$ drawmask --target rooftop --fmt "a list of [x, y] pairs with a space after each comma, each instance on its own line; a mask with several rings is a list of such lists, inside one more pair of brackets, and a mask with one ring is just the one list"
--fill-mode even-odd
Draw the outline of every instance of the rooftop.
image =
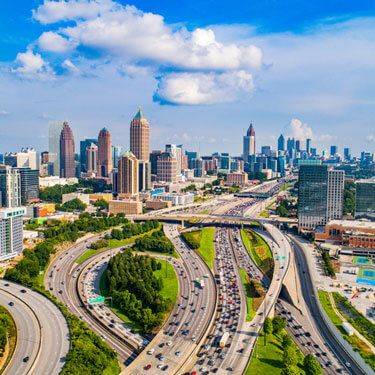
[[333, 220], [329, 221], [328, 225], [337, 225], [343, 227], [351, 228], [356, 229], [371, 229], [375, 230], [375, 222], [370, 221], [354, 220]]

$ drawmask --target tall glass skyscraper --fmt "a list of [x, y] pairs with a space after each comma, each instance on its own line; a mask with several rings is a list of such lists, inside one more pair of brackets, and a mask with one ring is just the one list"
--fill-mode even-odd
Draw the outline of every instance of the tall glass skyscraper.
[[365, 179], [356, 181], [356, 201], [355, 214], [355, 218], [365, 218], [371, 220], [375, 220], [375, 179], [370, 179], [366, 180]]
[[54, 164], [53, 165], [53, 175], [58, 176], [60, 172], [60, 135], [63, 128], [63, 122], [52, 122], [50, 123], [49, 124], [49, 162]]

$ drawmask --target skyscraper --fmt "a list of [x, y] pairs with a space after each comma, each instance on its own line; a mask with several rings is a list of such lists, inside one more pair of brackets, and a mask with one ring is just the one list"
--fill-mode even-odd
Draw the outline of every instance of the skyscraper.
[[181, 169], [182, 151], [182, 145], [178, 145], [178, 146], [174, 144], [167, 144], [165, 148], [165, 150], [167, 153], [171, 153], [176, 159], [176, 163], [177, 175], [180, 175], [181, 173]]
[[118, 177], [117, 175], [118, 182], [118, 186], [117, 191], [120, 196], [131, 197], [138, 195], [139, 191], [139, 179], [138, 181], [139, 173], [139, 168], [138, 161], [134, 154], [130, 151], [123, 154], [119, 161], [118, 166]]
[[89, 178], [89, 176], [94, 177], [98, 176], [98, 165], [99, 167], [98, 158], [98, 147], [95, 143], [91, 143], [90, 145], [86, 147], [85, 155], [86, 165], [86, 174]]
[[76, 173], [75, 172], [75, 149], [74, 138], [72, 130], [67, 122], [63, 122], [63, 128], [60, 135], [60, 177], [68, 178], [75, 177]]
[[311, 146], [311, 140], [312, 139], [308, 138], [306, 140], [306, 150], [307, 154], [310, 154]]
[[150, 126], [146, 118], [144, 118], [140, 107], [137, 113], [131, 122], [130, 127], [130, 150], [135, 156], [138, 160], [143, 161], [149, 161], [150, 149]]
[[285, 151], [285, 139], [283, 135], [281, 134], [278, 139], [278, 151]]
[[344, 182], [344, 171], [334, 170], [328, 170], [327, 165], [301, 165], [299, 169], [299, 182], [298, 205], [298, 223], [299, 229], [304, 229], [311, 230], [320, 225], [325, 225], [330, 219], [342, 219]]
[[96, 139], [86, 139], [81, 141], [80, 142], [80, 156], [81, 172], [87, 172], [87, 164], [86, 153], [87, 147], [90, 147], [92, 143], [98, 145], [98, 140]]
[[344, 148], [344, 160], [346, 161], [350, 161], [351, 157], [350, 150], [350, 148]]
[[108, 177], [113, 168], [112, 155], [112, 138], [109, 132], [105, 127], [99, 132], [98, 139], [98, 172], [101, 177]]
[[61, 122], [52, 122], [50, 123], [49, 124], [49, 162], [54, 164], [53, 165], [53, 175], [58, 176], [60, 172], [60, 135], [63, 128], [63, 123]]
[[139, 187], [139, 191], [150, 190], [151, 190], [151, 163], [148, 161], [139, 161], [138, 166], [138, 170], [139, 172], [138, 177]]
[[255, 150], [256, 146], [255, 139], [255, 131], [252, 123], [251, 123], [248, 129], [246, 134], [243, 138], [243, 158], [245, 162], [248, 162], [249, 156], [254, 155], [255, 155]]
[[296, 140], [295, 143], [295, 148], [297, 152], [300, 152], [301, 150], [301, 142], [300, 140]]
[[35, 169], [27, 168], [17, 168], [20, 174], [20, 181], [21, 205], [25, 205], [30, 202], [37, 201], [39, 197], [39, 170]]
[[18, 169], [10, 167], [11, 166], [0, 165], [0, 207], [19, 207], [21, 204], [21, 184], [20, 173]]
[[337, 146], [333, 145], [331, 146], [330, 147], [330, 155], [331, 157], [336, 155], [338, 151], [338, 150]]
[[114, 146], [116, 145], [112, 146], [112, 154], [113, 168], [117, 168], [119, 159], [120, 159], [122, 152], [122, 147], [120, 146]]

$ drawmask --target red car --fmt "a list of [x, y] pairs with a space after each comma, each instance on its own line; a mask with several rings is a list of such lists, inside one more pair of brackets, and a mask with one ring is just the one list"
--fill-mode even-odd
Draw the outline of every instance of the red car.
[[149, 364], [143, 368], [145, 369], [143, 370], [148, 370], [152, 367], [151, 364]]

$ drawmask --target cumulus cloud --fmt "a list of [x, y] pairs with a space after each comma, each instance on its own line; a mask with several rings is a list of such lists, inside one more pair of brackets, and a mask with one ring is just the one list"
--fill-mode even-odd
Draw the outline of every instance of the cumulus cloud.
[[293, 137], [296, 139], [302, 140], [313, 137], [313, 133], [311, 127], [308, 126], [308, 124], [304, 123], [300, 120], [296, 118], [293, 118], [288, 126], [286, 136]]
[[45, 0], [43, 4], [39, 6], [36, 10], [33, 10], [33, 18], [43, 24], [48, 24], [75, 19], [84, 19], [93, 18], [101, 14], [101, 13], [110, 10], [117, 5], [111, 0], [62, 0], [58, 1], [52, 0]]
[[172, 73], [161, 77], [155, 96], [156, 100], [165, 103], [184, 104], [188, 105], [207, 104], [230, 102], [239, 98], [240, 95], [248, 96], [253, 92], [254, 88], [253, 78], [251, 74], [244, 71], [234, 71], [236, 72], [223, 73], [219, 74], [215, 73], [208, 74], [200, 73]]
[[76, 47], [76, 43], [63, 37], [57, 33], [50, 31], [44, 33], [39, 37], [38, 42], [39, 48], [43, 51], [58, 53], [64, 53], [68, 52], [72, 50]]
[[53, 79], [54, 73], [52, 69], [48, 63], [44, 61], [41, 55], [37, 53], [35, 53], [31, 50], [27, 50], [26, 52], [22, 53], [18, 53], [16, 57], [16, 64], [19, 66], [12, 70], [19, 76], [23, 78], [30, 79], [35, 79], [46, 80]]
[[[251, 72], [262, 67], [262, 50], [249, 42], [239, 43], [231, 41], [220, 42], [212, 28], [197, 28], [191, 31], [182, 26], [178, 27], [167, 24], [161, 15], [142, 11], [133, 6], [124, 6], [114, 0], [68, 0], [52, 1], [46, 0], [33, 13], [34, 19], [44, 24], [50, 24], [70, 20], [69, 26], [59, 29], [58, 33], [49, 31], [42, 34], [38, 42], [41, 50], [58, 53], [64, 53], [78, 46], [101, 52], [106, 58], [121, 59], [120, 72], [128, 76], [145, 75], [151, 72], [158, 74], [165, 71], [171, 72], [161, 78], [157, 96], [175, 104], [209, 104], [226, 101], [236, 100], [238, 91], [252, 92], [254, 86]], [[187, 84], [184, 88], [180, 87], [183, 83]], [[239, 87], [235, 88], [236, 83]]]
[[6, 110], [0, 110], [0, 116], [5, 116], [10, 115], [10, 112]]

